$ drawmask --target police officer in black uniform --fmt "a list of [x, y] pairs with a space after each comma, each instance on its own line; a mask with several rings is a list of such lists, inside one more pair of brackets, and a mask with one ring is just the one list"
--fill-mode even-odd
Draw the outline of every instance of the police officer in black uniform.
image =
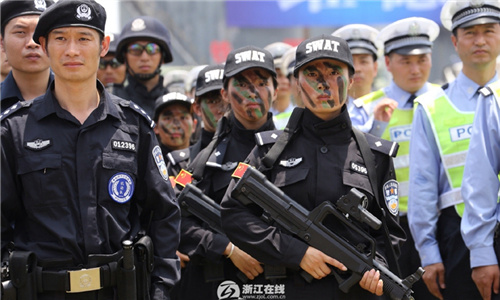
[[188, 148], [171, 151], [168, 156], [168, 166], [170, 176], [176, 176], [181, 169], [186, 169], [188, 163], [194, 159], [200, 151], [204, 149], [209, 144], [213, 137], [219, 120], [228, 109], [228, 104], [222, 99], [221, 90], [223, 86], [224, 65], [220, 64], [218, 65], [211, 65], [204, 67], [198, 74], [195, 89], [195, 97], [194, 102], [191, 107], [194, 113], [198, 115], [203, 124], [201, 130], [200, 137], [196, 143]]
[[[166, 166], [153, 130], [154, 122], [134, 103], [109, 94], [96, 77], [99, 58], [105, 55], [109, 46], [109, 37], [104, 36], [106, 13], [103, 7], [93, 0], [60, 0], [41, 15], [33, 37], [48, 55], [55, 78], [45, 95], [32, 102], [20, 102], [1, 118], [1, 228], [2, 254], [12, 242], [14, 253], [28, 251], [34, 253], [38, 262], [36, 284], [22, 287], [23, 280], [16, 281], [19, 294], [33, 287], [39, 299], [125, 299], [121, 295], [123, 279], [117, 269], [126, 262], [120, 259], [123, 241], [135, 239], [141, 231], [150, 236], [154, 245], [154, 257], [148, 257], [154, 268], [150, 279], [141, 278], [152, 286], [149, 291], [151, 299], [169, 299], [169, 290], [179, 278], [179, 261], [175, 253], [178, 246], [180, 215], [166, 171]], [[11, 277], [16, 270], [27, 271], [11, 260]]]
[[[231, 111], [219, 120], [214, 138], [210, 144], [198, 154], [188, 168], [194, 179], [193, 184], [197, 185], [205, 194], [216, 202], [220, 202], [231, 179], [231, 175], [238, 163], [248, 155], [255, 145], [254, 133], [275, 129], [269, 109], [276, 96], [277, 81], [272, 55], [266, 50], [251, 45], [231, 51], [227, 58], [224, 70], [222, 97], [231, 107]], [[246, 277], [252, 280], [264, 271], [259, 262], [232, 244], [226, 236], [218, 233], [194, 216], [183, 217], [181, 224], [181, 243], [178, 251], [189, 255], [190, 259], [180, 284], [180, 299], [218, 299], [217, 290], [224, 279], [230, 278], [239, 282]], [[187, 184], [180, 179], [186, 177], [182, 171], [176, 178], [179, 184]], [[212, 274], [221, 274], [216, 268], [223, 268], [223, 274], [219, 277], [211, 277]]]
[[155, 100], [155, 113], [154, 120], [157, 124], [154, 130], [157, 136], [163, 154], [166, 158], [168, 174], [174, 187], [175, 185], [175, 177], [181, 169], [186, 168], [189, 157], [189, 149], [191, 138], [196, 126], [196, 121], [193, 116], [192, 107], [193, 99], [182, 93], [176, 92], [171, 92]]
[[[335, 201], [348, 193], [351, 188], [356, 188], [366, 195], [369, 201], [367, 209], [379, 218], [383, 218], [379, 206], [384, 210], [390, 237], [385, 244], [383, 229], [369, 231], [376, 241], [377, 260], [386, 265], [394, 246], [404, 238], [404, 233], [397, 223], [397, 183], [394, 178], [394, 170], [390, 153], [393, 143], [359, 133], [371, 147], [365, 152], [374, 157], [374, 170], [367, 169], [369, 158], [361, 154], [357, 135], [353, 131], [346, 106], [346, 101], [354, 72], [352, 56], [346, 41], [332, 36], [322, 35], [303, 41], [297, 48], [294, 75], [298, 80], [298, 89], [306, 109], [296, 108], [287, 126], [295, 129], [290, 132], [291, 136], [271, 165], [264, 168], [262, 159], [274, 143], [265, 138], [251, 153], [246, 161], [263, 171], [269, 180], [309, 211], [325, 201]], [[383, 294], [383, 284], [379, 279], [379, 274], [373, 270], [366, 272], [359, 285], [354, 285], [347, 295], [341, 291], [334, 276], [327, 276], [332, 272], [328, 265], [344, 270], [344, 266], [340, 262], [276, 227], [261, 220], [256, 211], [244, 206], [237, 200], [229, 197], [236, 181], [232, 181], [222, 202], [222, 226], [231, 241], [263, 263], [288, 267], [288, 277], [282, 280], [285, 299], [371, 299]], [[354, 237], [342, 223], [333, 221], [325, 224], [347, 239]], [[377, 194], [370, 183], [368, 172], [374, 172], [379, 184]], [[299, 274], [300, 268], [316, 279], [310, 283], [306, 282]], [[388, 190], [391, 197], [386, 197]]]
[[47, 56], [43, 52], [39, 45], [33, 41], [32, 36], [36, 26], [40, 14], [48, 7], [54, 3], [52, 0], [5, 0], [0, 4], [1, 18], [1, 45], [12, 69], [0, 86], [1, 94], [1, 113], [19, 101], [32, 100], [40, 95], [44, 94], [53, 77], [50, 70]]
[[140, 16], [127, 23], [122, 29], [116, 50], [116, 60], [127, 65], [127, 74], [126, 81], [123, 86], [115, 86], [112, 93], [122, 98], [132, 100], [140, 106], [150, 115], [154, 115], [154, 108], [155, 100], [161, 96], [168, 93], [168, 89], [163, 84], [164, 80], [161, 74], [161, 65], [171, 62], [173, 59], [170, 48], [170, 34], [167, 28], [158, 20], [149, 16]]

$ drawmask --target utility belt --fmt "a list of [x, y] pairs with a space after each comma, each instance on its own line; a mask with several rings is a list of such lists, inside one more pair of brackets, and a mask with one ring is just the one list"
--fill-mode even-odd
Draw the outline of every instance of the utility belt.
[[39, 293], [54, 292], [74, 293], [93, 292], [108, 288], [116, 288], [118, 299], [149, 299], [150, 275], [153, 269], [153, 246], [151, 240], [148, 236], [144, 236], [134, 244], [130, 241], [123, 241], [123, 249], [115, 253], [107, 255], [89, 255], [87, 268], [63, 269], [48, 267], [51, 263], [38, 261], [35, 254], [29, 251], [11, 251], [7, 267], [6, 262], [2, 262], [2, 300], [36, 300]]
[[[204, 259], [202, 265], [203, 265], [205, 280], [207, 282], [222, 281], [228, 278], [225, 276], [224, 267], [224, 263], [217, 263]], [[283, 279], [287, 277], [287, 270], [285, 266], [280, 266], [264, 265], [264, 275], [266, 280], [272, 280]], [[237, 276], [240, 281], [244, 283], [248, 282], [248, 277], [238, 270]]]

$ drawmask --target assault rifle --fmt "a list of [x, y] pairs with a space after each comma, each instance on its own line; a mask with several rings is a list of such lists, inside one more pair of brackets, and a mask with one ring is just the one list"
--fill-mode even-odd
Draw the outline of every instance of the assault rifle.
[[197, 217], [208, 225], [214, 230], [218, 233], [225, 235], [222, 229], [221, 224], [221, 218], [220, 205], [213, 200], [209, 197], [204, 194], [199, 188], [192, 184], [188, 183], [183, 189], [181, 193], [178, 197], [178, 202], [184, 211], [193, 215]]
[[[413, 300], [411, 286], [420, 279], [424, 271], [421, 267], [413, 274], [402, 280], [388, 269], [375, 260], [375, 240], [362, 229], [352, 221], [354, 217], [359, 222], [364, 222], [375, 229], [381, 225], [379, 220], [364, 209], [362, 205], [366, 197], [360, 192], [354, 189], [346, 196], [341, 197], [335, 206], [326, 201], [313, 210], [309, 211], [293, 200], [267, 179], [265, 175], [253, 168], [249, 167], [231, 192], [231, 196], [245, 205], [254, 203], [261, 207], [264, 211], [262, 218], [269, 222], [276, 222], [280, 227], [296, 236], [311, 246], [338, 260], [349, 269], [348, 275], [340, 274], [335, 271], [332, 272], [339, 284], [339, 288], [344, 292], [348, 292], [351, 287], [360, 281], [364, 273], [374, 268], [380, 271], [380, 277], [383, 281], [383, 292], [395, 300]], [[369, 254], [363, 253], [354, 245], [325, 226], [323, 222], [326, 217], [332, 215], [348, 227], [370, 242], [370, 248]], [[338, 206], [345, 207], [341, 210]]]

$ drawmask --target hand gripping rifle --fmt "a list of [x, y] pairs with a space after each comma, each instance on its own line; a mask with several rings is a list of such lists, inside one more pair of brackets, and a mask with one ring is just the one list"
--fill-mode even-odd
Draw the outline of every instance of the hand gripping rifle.
[[[187, 183], [181, 193], [178, 197], [178, 201], [182, 209], [189, 214], [196, 216], [205, 223], [212, 229], [218, 233], [225, 235], [221, 225], [221, 210], [220, 205], [202, 192], [199, 188], [192, 184]], [[264, 274], [266, 279], [272, 280], [286, 277], [286, 268], [274, 266], [264, 265]], [[237, 271], [237, 276], [244, 284], [249, 280], [241, 271]]]
[[[375, 240], [352, 221], [351, 217], [357, 219], [358, 222], [364, 222], [376, 230], [381, 224], [379, 220], [364, 209], [362, 205], [366, 198], [362, 193], [354, 189], [347, 195], [340, 198], [336, 206], [326, 201], [313, 210], [309, 211], [290, 198], [281, 190], [273, 184], [261, 173], [253, 168], [248, 168], [231, 193], [231, 196], [245, 205], [255, 203], [264, 210], [263, 219], [277, 223], [280, 227], [296, 236], [311, 246], [338, 260], [350, 270], [348, 278], [334, 271], [332, 272], [339, 284], [339, 288], [344, 292], [348, 292], [351, 287], [360, 281], [364, 273], [374, 268], [380, 271], [380, 277], [383, 281], [383, 292], [395, 300], [413, 300], [411, 286], [420, 279], [424, 271], [421, 267], [413, 274], [402, 280], [388, 269], [375, 260]], [[361, 252], [353, 245], [323, 224], [324, 219], [329, 215], [333, 215], [348, 227], [371, 242], [371, 251], [367, 254]]]

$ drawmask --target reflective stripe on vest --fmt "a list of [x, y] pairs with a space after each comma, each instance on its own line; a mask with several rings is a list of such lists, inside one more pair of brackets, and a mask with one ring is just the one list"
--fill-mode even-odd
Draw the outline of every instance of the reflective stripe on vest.
[[422, 105], [429, 120], [444, 168], [448, 182], [452, 190], [439, 196], [438, 207], [442, 209], [449, 207], [454, 206], [458, 214], [462, 217], [464, 208], [463, 200], [461, 196], [461, 187], [463, 179], [463, 173], [467, 151], [469, 147], [474, 115], [474, 111], [463, 112], [458, 110], [445, 93], [440, 89], [417, 101]]

